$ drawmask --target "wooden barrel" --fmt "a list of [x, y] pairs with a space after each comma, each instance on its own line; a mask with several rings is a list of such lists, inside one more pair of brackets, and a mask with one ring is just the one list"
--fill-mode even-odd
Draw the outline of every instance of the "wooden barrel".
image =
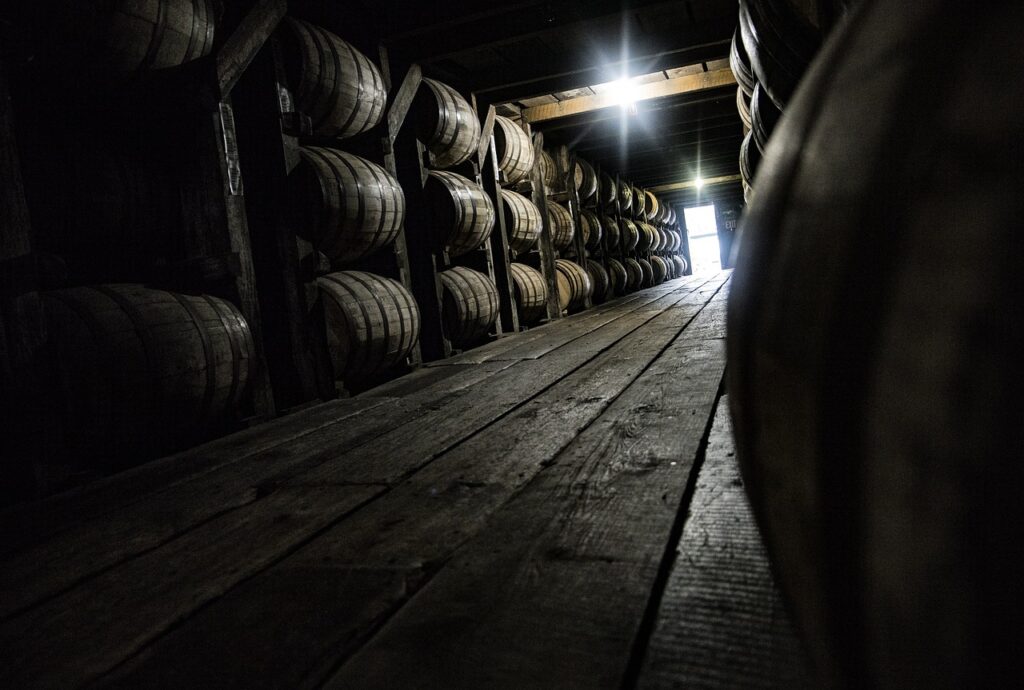
[[180, 66], [208, 55], [212, 49], [217, 18], [213, 0], [137, 0], [132, 2], [84, 3], [60, 3], [59, 16], [51, 17], [51, 21], [62, 23], [67, 31], [78, 40], [83, 36], [96, 37], [93, 47], [83, 49], [93, 55], [78, 55], [77, 59], [86, 59], [89, 68], [102, 82], [121, 81], [138, 73]]
[[671, 257], [672, 262], [676, 265], [676, 276], [679, 277], [684, 276], [688, 268], [687, 262], [685, 258], [678, 255], [676, 255]]
[[632, 292], [641, 288], [644, 276], [642, 268], [639, 262], [635, 259], [627, 257], [623, 262], [627, 272], [627, 279], [626, 288], [628, 292]]
[[596, 304], [600, 304], [608, 300], [612, 296], [611, 287], [611, 280], [608, 272], [602, 264], [592, 259], [587, 259], [587, 271], [590, 277], [592, 285], [592, 301]]
[[585, 160], [581, 158], [577, 158], [575, 163], [574, 174], [574, 181], [580, 200], [585, 201], [591, 198], [597, 193], [598, 181], [596, 173], [593, 167]]
[[752, 129], [751, 110], [751, 101], [741, 87], [737, 87], [737, 93], [736, 100], [737, 110], [744, 128], [743, 133], [745, 134]]
[[499, 310], [499, 300], [496, 287], [487, 275], [465, 267], [457, 266], [440, 273], [443, 288], [442, 317], [445, 334], [455, 347], [466, 347], [486, 337], [497, 318]]
[[123, 466], [194, 442], [235, 411], [246, 395], [255, 364], [253, 343], [247, 323], [233, 305], [217, 297], [184, 295], [131, 285], [104, 285], [53, 291], [42, 295], [52, 359], [54, 388], [68, 442], [90, 456], [101, 450], [112, 466]]
[[556, 259], [556, 279], [559, 296], [559, 303], [562, 310], [582, 308], [587, 297], [592, 294], [593, 286], [590, 276], [579, 264], [565, 259]]
[[334, 149], [318, 147], [301, 147], [300, 152], [302, 163], [293, 174], [296, 211], [301, 226], [300, 233], [310, 238], [316, 247], [336, 263], [355, 261], [392, 242], [401, 230], [405, 214], [405, 196], [396, 179], [381, 166], [349, 153]]
[[656, 196], [651, 191], [645, 191], [645, 211], [646, 219], [650, 222], [654, 222], [660, 210], [660, 203]]
[[610, 282], [612, 292], [616, 295], [624, 295], [628, 290], [628, 274], [624, 265], [616, 259], [609, 258], [607, 262]]
[[677, 221], [677, 215], [675, 209], [671, 206], [667, 206], [667, 213], [665, 223], [671, 226], [676, 225]]
[[424, 191], [439, 238], [451, 256], [459, 256], [480, 247], [489, 237], [495, 222], [495, 211], [492, 201], [482, 188], [474, 182], [453, 172], [435, 170], [429, 172]]
[[800, 3], [789, 0], [740, 0], [739, 25], [740, 37], [749, 60], [752, 73], [779, 108], [783, 109], [820, 45], [820, 33], [811, 20], [816, 18], [816, 9], [801, 12]]
[[583, 209], [580, 214], [583, 235], [586, 248], [590, 250], [596, 250], [601, 247], [602, 230], [602, 226], [599, 218], [596, 213], [588, 209]]
[[552, 156], [546, 150], [542, 150], [542, 154], [540, 162], [542, 178], [545, 186], [551, 188], [556, 187], [557, 177], [557, 166]]
[[654, 276], [653, 269], [650, 262], [647, 259], [641, 258], [637, 260], [642, 270], [642, 278], [641, 287], [644, 288], [652, 287], [654, 284]]
[[620, 210], [623, 214], [631, 211], [633, 207], [633, 187], [627, 182], [621, 180], [618, 189], [619, 200], [620, 206]]
[[525, 178], [533, 168], [535, 160], [534, 146], [525, 131], [509, 118], [500, 115], [495, 117], [494, 134], [496, 151], [499, 168], [503, 173], [508, 184], [514, 184]]
[[519, 319], [522, 324], [531, 325], [541, 321], [546, 315], [547, 295], [547, 284], [541, 272], [525, 264], [514, 262], [510, 264], [511, 275], [513, 279], [515, 297], [519, 315]]
[[602, 204], [609, 207], [615, 203], [617, 196], [617, 186], [613, 177], [606, 173], [601, 173], [600, 180], [600, 189], [599, 191]]
[[637, 252], [644, 252], [651, 251], [656, 241], [656, 234], [654, 228], [648, 224], [643, 222], [635, 222], [634, 224], [638, 231], [638, 241], [636, 247]]
[[768, 96], [765, 90], [758, 84], [755, 88], [751, 103], [750, 116], [752, 135], [759, 151], [763, 154], [767, 147], [768, 140], [781, 117], [781, 112]]
[[740, 90], [745, 94], [747, 99], [751, 97], [756, 83], [756, 79], [751, 68], [749, 59], [737, 28], [733, 33], [730, 51], [730, 66]]
[[574, 226], [572, 218], [568, 210], [559, 204], [549, 200], [548, 199], [547, 204], [550, 220], [552, 245], [557, 250], [564, 250], [571, 246], [574, 235]]
[[761, 161], [761, 155], [759, 150], [753, 140], [753, 131], [749, 131], [744, 138], [741, 147], [739, 161], [740, 172], [743, 182], [752, 187], [756, 173]]
[[509, 248], [519, 254], [525, 253], [534, 246], [541, 233], [543, 225], [543, 220], [539, 210], [531, 200], [520, 194], [511, 190], [502, 189], [501, 194], [505, 217], [505, 225]]
[[[1024, 213], [1022, 186], [1024, 44], [1020, 39], [1024, 3], [973, 4], [923, 0], [911, 3], [862, 2], [850, 20], [838, 26], [785, 110], [757, 177], [756, 195], [744, 215], [729, 308], [728, 368], [730, 400], [744, 481], [781, 587], [821, 673], [819, 686], [889, 688], [1014, 688], [1020, 684], [1021, 594], [1020, 526], [1024, 521], [1020, 489], [1024, 451], [1019, 404], [1024, 375], [1021, 359], [1024, 325], [1020, 318], [1020, 219]], [[973, 56], [983, 56], [991, 69], [969, 69]]]
[[650, 263], [652, 270], [652, 282], [656, 285], [663, 283], [669, 276], [669, 270], [664, 259], [661, 256], [651, 256]]
[[347, 138], [368, 130], [380, 123], [383, 118], [387, 94], [380, 72], [372, 62], [348, 43], [327, 30], [287, 16], [282, 25], [282, 44], [287, 77], [294, 96], [296, 109], [311, 118], [315, 134], [326, 137]]
[[606, 238], [606, 242], [607, 246], [610, 251], [617, 251], [619, 246], [620, 238], [620, 233], [618, 224], [613, 217], [605, 215], [601, 219], [601, 225], [602, 231]]
[[438, 81], [424, 78], [412, 107], [416, 114], [419, 136], [432, 156], [432, 164], [439, 168], [448, 168], [463, 163], [476, 153], [480, 142], [481, 130], [479, 119], [469, 102], [450, 86]]
[[323, 304], [329, 344], [335, 377], [345, 381], [360, 380], [402, 363], [409, 356], [420, 335], [420, 311], [412, 295], [402, 284], [392, 279], [360, 271], [342, 271], [321, 276], [317, 280]]
[[623, 252], [633, 251], [637, 247], [640, 236], [640, 231], [634, 222], [624, 217], [619, 219], [620, 237], [620, 244]]
[[678, 269], [671, 256], [663, 257], [663, 261], [666, 269], [666, 280], [671, 280], [679, 277]]
[[646, 196], [640, 188], [633, 186], [632, 191], [633, 198], [632, 209], [634, 214], [638, 219], [646, 219]]

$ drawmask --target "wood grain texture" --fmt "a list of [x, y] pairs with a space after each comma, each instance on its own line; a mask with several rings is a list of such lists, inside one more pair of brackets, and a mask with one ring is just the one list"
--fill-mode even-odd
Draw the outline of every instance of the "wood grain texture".
[[[493, 515], [484, 530], [462, 548], [414, 599], [397, 613], [364, 648], [338, 670], [326, 687], [359, 687], [369, 684], [399, 687], [439, 687], [449, 683], [467, 687], [606, 687], [619, 685], [686, 485], [709, 421], [724, 369], [724, 347], [714, 342], [696, 345], [680, 340], [664, 352], [595, 422], [584, 429], [523, 490]], [[683, 320], [674, 324], [676, 332], [686, 324], [685, 310], [667, 312]], [[681, 381], [666, 378], [683, 371]]]
[[[354, 649], [384, 617], [407, 600], [456, 549], [486, 524], [486, 517], [546, 466], [550, 460], [603, 410], [662, 350], [707, 298], [687, 293], [665, 296], [663, 308], [651, 314], [634, 316], [644, 324], [614, 342], [614, 346], [497, 422], [445, 452], [389, 492], [276, 567], [236, 591], [166, 638], [117, 677], [117, 685], [170, 685], [187, 680], [213, 681], [210, 672], [225, 673], [248, 687], [317, 684], [338, 660]], [[279, 610], [279, 601], [300, 601], [309, 588], [322, 593], [315, 615], [308, 604], [299, 604], [296, 612]], [[229, 652], [239, 634], [250, 653], [237, 659]], [[401, 462], [391, 450], [374, 459], [373, 464]], [[232, 627], [228, 636], [225, 621], [253, 621], [253, 626]], [[306, 484], [330, 483], [326, 476], [302, 478]], [[515, 457], [493, 452], [498, 447], [516, 447]], [[402, 438], [425, 451], [424, 439]]]
[[687, 518], [657, 614], [654, 631], [646, 645], [646, 655], [635, 687], [654, 690], [667, 688], [748, 689], [812, 688], [808, 659], [794, 631], [770, 571], [768, 557], [747, 498], [735, 454], [726, 397], [720, 401]]

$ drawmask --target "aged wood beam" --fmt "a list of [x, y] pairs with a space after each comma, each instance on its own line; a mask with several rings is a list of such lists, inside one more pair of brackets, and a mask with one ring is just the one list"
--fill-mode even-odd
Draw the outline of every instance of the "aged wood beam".
[[[634, 101], [637, 102], [690, 93], [694, 93], [736, 84], [731, 69], [726, 68], [717, 70], [639, 85], [634, 89]], [[523, 116], [527, 121], [534, 123], [572, 116], [619, 106], [617, 94], [609, 92], [567, 99], [558, 103], [541, 105], [524, 109]]]
[[260, 0], [245, 16], [217, 54], [215, 59], [217, 84], [221, 98], [228, 96], [238, 80], [274, 31], [287, 12], [287, 0]]
[[[697, 187], [695, 181], [688, 181], [686, 182], [678, 182], [649, 187], [648, 190], [655, 194], [659, 193], [685, 190]], [[741, 176], [737, 174], [732, 175], [726, 175], [703, 180], [702, 187], [707, 187], [741, 180]]]

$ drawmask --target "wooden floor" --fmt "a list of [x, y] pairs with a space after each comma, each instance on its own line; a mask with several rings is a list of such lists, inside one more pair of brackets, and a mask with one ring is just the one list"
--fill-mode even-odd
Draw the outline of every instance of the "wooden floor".
[[727, 273], [676, 280], [423, 369], [360, 397], [327, 403], [0, 518], [4, 556], [0, 576], [0, 686], [14, 688], [98, 685], [106, 687], [411, 688], [798, 687], [808, 685], [804, 661], [778, 600], [736, 468], [722, 389]]

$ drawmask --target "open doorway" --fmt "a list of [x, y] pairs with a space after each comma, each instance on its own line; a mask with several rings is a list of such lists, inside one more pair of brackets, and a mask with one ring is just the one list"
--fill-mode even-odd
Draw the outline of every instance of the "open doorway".
[[721, 258], [715, 208], [712, 203], [704, 206], [685, 208], [684, 214], [688, 237], [691, 262], [693, 274], [721, 271]]

